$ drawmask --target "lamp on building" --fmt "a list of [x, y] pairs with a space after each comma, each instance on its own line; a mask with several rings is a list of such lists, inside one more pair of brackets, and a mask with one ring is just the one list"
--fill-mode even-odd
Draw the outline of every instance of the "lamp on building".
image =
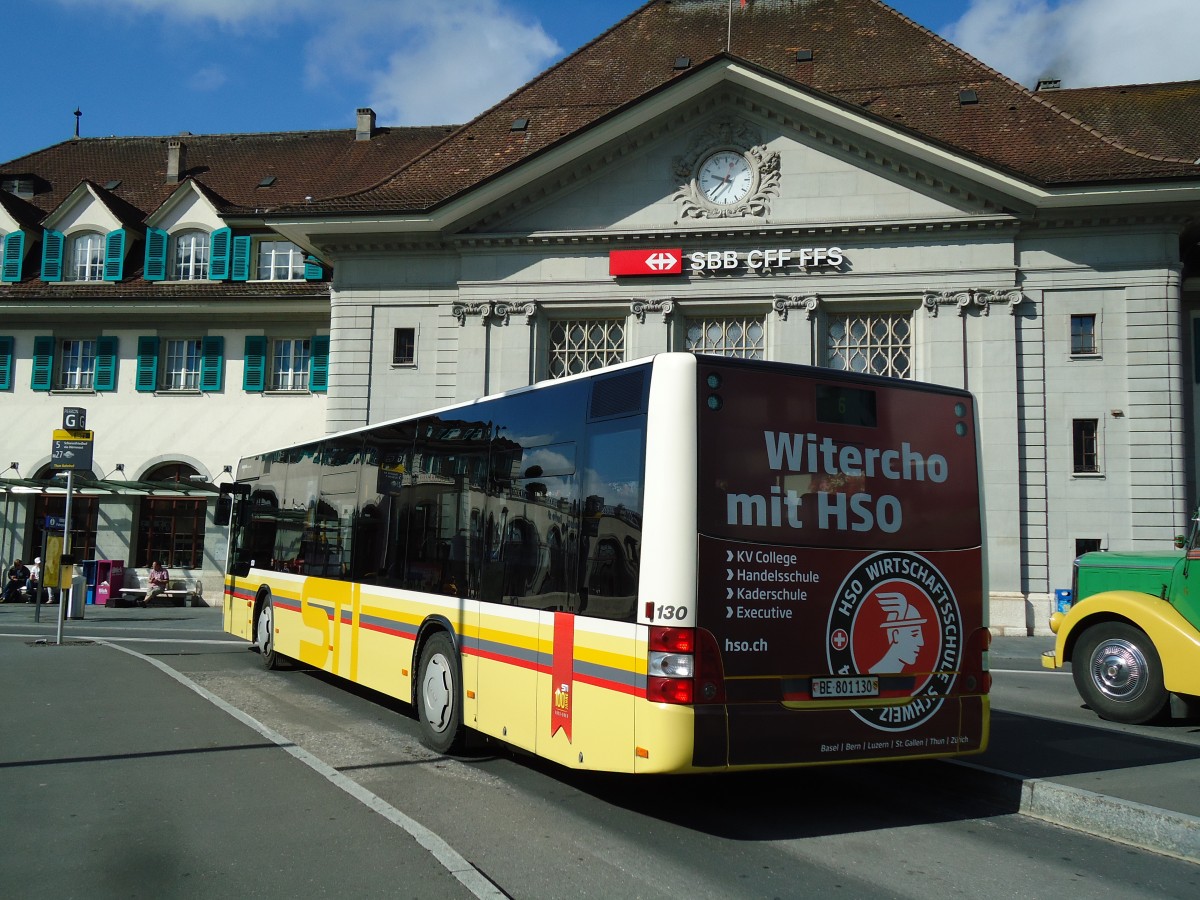
[[117, 463], [112, 471], [105, 475], [102, 480], [107, 480], [112, 474], [120, 472], [124, 478], [125, 467], [125, 463]]

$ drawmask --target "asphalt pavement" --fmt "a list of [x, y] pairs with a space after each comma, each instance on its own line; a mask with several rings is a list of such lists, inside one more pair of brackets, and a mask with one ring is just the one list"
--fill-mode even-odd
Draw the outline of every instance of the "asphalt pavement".
[[[486, 879], [438, 838], [375, 796], [152, 657], [133, 654], [101, 638], [121, 620], [135, 616], [198, 639], [222, 640], [219, 611], [88, 609], [90, 618], [68, 622], [63, 645], [55, 644], [55, 608], [42, 608], [42, 637], [11, 637], [33, 624], [33, 606], [5, 604], [0, 606], [0, 662], [0, 796], [6, 835], [0, 846], [0, 871], [22, 896], [215, 896], [361, 895], [368, 892], [364, 873], [393, 868], [399, 895], [429, 897], [501, 896]], [[1134, 733], [1090, 727], [1015, 710], [993, 710], [990, 746], [986, 753], [939, 766], [942, 787], [986, 796], [1002, 808], [1200, 864], [1200, 744]], [[286, 869], [261, 851], [267, 831], [297, 848]], [[381, 825], [380, 814], [397, 828]]]

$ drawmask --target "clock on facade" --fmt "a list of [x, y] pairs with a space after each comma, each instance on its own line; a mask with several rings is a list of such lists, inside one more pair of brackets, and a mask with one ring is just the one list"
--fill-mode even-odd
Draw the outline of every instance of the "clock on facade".
[[753, 171], [749, 162], [743, 154], [730, 150], [722, 150], [711, 154], [702, 161], [697, 171], [696, 182], [700, 194], [708, 201], [719, 206], [729, 206], [739, 203], [748, 196], [753, 186]]

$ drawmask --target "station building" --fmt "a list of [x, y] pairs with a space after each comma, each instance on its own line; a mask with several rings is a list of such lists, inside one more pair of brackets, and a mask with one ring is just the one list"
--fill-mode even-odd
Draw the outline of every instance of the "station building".
[[[999, 633], [1044, 632], [1055, 588], [1069, 587], [1073, 557], [1090, 548], [1164, 549], [1186, 526], [1197, 501], [1196, 366], [1200, 189], [1200, 82], [1093, 89], [1023, 88], [876, 0], [756, 0], [743, 10], [723, 0], [653, 0], [465, 126], [440, 129], [375, 129], [366, 110], [355, 132], [71, 141], [1, 166], [0, 230], [28, 236], [21, 276], [0, 286], [10, 406], [38, 416], [20, 469], [41, 484], [50, 472], [49, 435], [59, 411], [39, 385], [69, 406], [88, 406], [98, 453], [107, 430], [120, 437], [93, 471], [98, 491], [109, 489], [117, 461], [137, 483], [218, 477], [238, 456], [669, 349], [740, 355], [926, 380], [970, 389], [979, 398], [992, 628]], [[128, 278], [52, 282], [32, 245], [91, 231], [103, 238], [125, 228]], [[206, 337], [223, 337], [220, 385], [139, 390], [145, 338], [197, 341], [202, 381]], [[97, 553], [138, 557], [149, 508], [167, 500], [152, 492], [98, 498], [125, 511], [97, 527]], [[113, 339], [113, 390], [61, 380], [70, 341]], [[180, 234], [209, 233], [210, 271], [199, 286], [177, 277], [151, 280], [161, 240], [178, 266]], [[26, 496], [5, 488], [22, 512], [5, 527], [26, 548], [53, 493]], [[169, 176], [171, 143], [222, 150]], [[207, 498], [206, 562], [219, 570], [224, 537]], [[264, 275], [262, 251], [289, 247], [288, 283]], [[307, 342], [307, 381], [272, 382], [297, 370], [287, 342]], [[102, 146], [129, 164], [110, 173], [92, 154]], [[169, 425], [161, 438], [144, 426], [161, 418]], [[322, 273], [308, 282], [300, 260]]]

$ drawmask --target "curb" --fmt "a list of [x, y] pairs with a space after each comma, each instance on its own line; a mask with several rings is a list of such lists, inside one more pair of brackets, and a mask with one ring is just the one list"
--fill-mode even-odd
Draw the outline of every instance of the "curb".
[[1200, 863], [1200, 818], [1041, 779], [1026, 779], [1018, 775], [963, 761], [950, 761], [956, 765], [1006, 781], [1001, 793], [1011, 801], [1013, 791], [1019, 787], [1020, 796], [1017, 810], [1020, 814], [1110, 840], [1195, 863]]

